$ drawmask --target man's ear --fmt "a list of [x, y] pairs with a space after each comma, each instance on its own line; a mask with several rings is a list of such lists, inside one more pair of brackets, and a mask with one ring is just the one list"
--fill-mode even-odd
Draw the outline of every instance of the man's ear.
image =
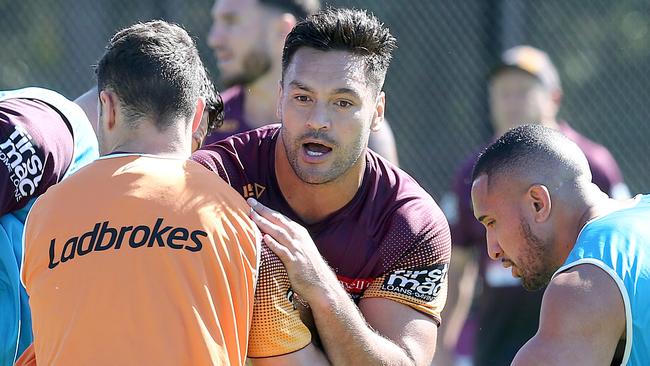
[[550, 216], [552, 207], [550, 193], [546, 186], [539, 184], [535, 184], [528, 189], [527, 194], [528, 205], [532, 213], [535, 222], [540, 223], [547, 221]]
[[376, 104], [376, 108], [370, 128], [374, 132], [378, 131], [381, 127], [383, 123], [384, 119], [385, 104], [386, 100], [385, 98], [385, 94], [382, 90], [377, 97]]
[[199, 97], [197, 101], [195, 114], [194, 115], [192, 123], [192, 133], [193, 133], [199, 128], [205, 107], [205, 101], [203, 97]]
[[100, 116], [98, 126], [104, 124], [104, 130], [109, 131], [115, 127], [116, 123], [116, 118], [118, 106], [118, 101], [116, 95], [112, 92], [107, 90], [103, 90], [99, 92], [100, 108]]

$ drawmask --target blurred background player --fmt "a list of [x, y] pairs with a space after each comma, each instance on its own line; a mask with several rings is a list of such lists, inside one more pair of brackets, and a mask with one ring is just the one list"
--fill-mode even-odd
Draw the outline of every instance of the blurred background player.
[[[212, 9], [213, 23], [206, 42], [214, 50], [221, 81], [226, 90], [222, 94], [224, 101], [225, 117], [223, 125], [206, 138], [206, 144], [212, 143], [234, 134], [277, 122], [277, 114], [278, 85], [282, 74], [282, 67], [281, 63], [284, 40], [296, 22], [317, 11], [320, 6], [320, 0], [217, 0]], [[370, 136], [368, 147], [395, 164], [399, 164], [393, 135], [388, 123], [384, 120]]]
[[[464, 353], [473, 353], [474, 365], [495, 365], [508, 364], [522, 345], [536, 333], [542, 292], [528, 292], [521, 288], [519, 280], [512, 277], [509, 270], [502, 267], [500, 263], [490, 261], [485, 252], [484, 230], [473, 217], [470, 198], [471, 172], [478, 153], [473, 153], [463, 162], [453, 180], [453, 192], [445, 198], [443, 207], [450, 222], [455, 247], [451, 276], [458, 274], [453, 283], [455, 287], [450, 290], [449, 314], [442, 342], [450, 353], [456, 345]], [[616, 162], [607, 149], [583, 136], [570, 127], [568, 123], [557, 118], [563, 95], [558, 72], [545, 52], [529, 46], [518, 46], [504, 52], [499, 63], [489, 77], [489, 99], [495, 136], [500, 136], [509, 129], [525, 123], [536, 123], [558, 130], [577, 144], [585, 154], [592, 172], [593, 182], [613, 198], [625, 198], [630, 196]], [[474, 305], [470, 306], [474, 293], [474, 286], [478, 291]], [[471, 315], [466, 318], [467, 311], [471, 308]], [[465, 323], [465, 332], [460, 331]]]
[[[537, 332], [516, 355], [511, 365], [517, 366], [538, 365], [646, 365], [650, 356], [649, 319], [650, 301], [650, 264], [647, 260], [650, 240], [650, 195], [638, 195], [634, 199], [616, 200], [610, 198], [593, 183], [587, 160], [579, 147], [559, 131], [538, 125], [524, 125], [511, 130], [501, 137], [481, 154], [473, 170], [471, 192], [474, 215], [486, 228], [487, 251], [491, 259], [510, 269], [526, 289], [537, 290], [545, 288]], [[625, 351], [617, 362], [612, 362], [617, 347]], [[516, 326], [517, 319], [510, 319], [508, 323]]]
[[290, 277], [296, 305], [332, 364], [388, 364], [429, 365], [434, 354], [440, 315], [446, 296], [446, 276], [451, 248], [448, 224], [435, 202], [414, 179], [366, 147], [372, 128], [383, 121], [386, 97], [382, 89], [396, 40], [378, 19], [364, 11], [344, 9], [326, 9], [299, 22], [286, 38], [282, 60], [282, 80], [278, 110], [282, 123], [252, 130], [203, 147], [191, 157], [218, 173], [246, 198], [255, 198], [256, 222], [269, 236], [265, 240], [284, 262]]
[[202, 96], [206, 91], [204, 69], [193, 41], [182, 28], [159, 21], [130, 26], [114, 35], [96, 68], [101, 111], [97, 130], [102, 157], [69, 179], [57, 189], [50, 189], [33, 207], [26, 225], [24, 262], [22, 279], [29, 294], [33, 316], [34, 341], [33, 354], [40, 364], [171, 365], [244, 364], [259, 257], [259, 231], [247, 216], [249, 209], [243, 199], [220, 179], [197, 164], [186, 159], [191, 153], [192, 132], [198, 127], [204, 107]]
[[38, 88], [26, 88], [12, 91], [0, 91], [0, 180], [1, 184], [0, 207], [0, 366], [13, 365], [15, 359], [32, 341], [31, 317], [26, 292], [20, 281], [21, 258], [23, 254], [22, 239], [25, 219], [36, 198], [53, 185], [61, 181], [98, 156], [97, 141], [89, 122], [80, 107], [54, 91]]

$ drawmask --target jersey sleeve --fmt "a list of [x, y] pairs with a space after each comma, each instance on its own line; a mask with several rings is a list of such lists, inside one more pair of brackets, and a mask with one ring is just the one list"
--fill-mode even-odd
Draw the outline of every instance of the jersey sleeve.
[[311, 333], [301, 320], [299, 312], [293, 304], [293, 296], [288, 275], [282, 261], [262, 242], [261, 251], [261, 258], [259, 274], [255, 297], [251, 329], [249, 334], [248, 357], [253, 358], [259, 358], [279, 356], [297, 351], [307, 346], [311, 341]]
[[52, 185], [61, 180], [72, 159], [73, 150], [72, 143], [72, 136], [58, 112], [42, 102], [28, 99], [9, 99], [0, 102], [0, 216], [24, 207], [33, 198], [43, 193]]
[[391, 262], [384, 274], [374, 279], [361, 298], [386, 298], [396, 301], [428, 315], [439, 325], [441, 321], [441, 313], [446, 301], [447, 287], [447, 274], [451, 252], [451, 240], [449, 227], [446, 219], [435, 203], [424, 200], [416, 200], [402, 206], [394, 215], [388, 231], [382, 244], [385, 249], [386, 261]]

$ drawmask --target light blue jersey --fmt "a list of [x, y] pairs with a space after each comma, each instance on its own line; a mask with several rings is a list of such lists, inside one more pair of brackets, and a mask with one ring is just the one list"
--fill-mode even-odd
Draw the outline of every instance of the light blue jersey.
[[[25, 207], [4, 215], [0, 217], [0, 366], [6, 366], [13, 365], [14, 361], [32, 341], [31, 318], [28, 301], [28, 297], [20, 281], [20, 269], [22, 258], [22, 241], [24, 224], [26, 217], [36, 198], [32, 198]], [[58, 93], [46, 89], [36, 88], [26, 88], [12, 91], [0, 91], [0, 101], [15, 98], [26, 98], [40, 100], [56, 108], [67, 120], [72, 128], [74, 152], [70, 166], [65, 173], [64, 178], [98, 157], [97, 139], [85, 114], [78, 106]]]
[[564, 264], [555, 275], [579, 264], [593, 264], [603, 269], [616, 281], [624, 301], [626, 316], [626, 345], [622, 365], [650, 365], [650, 194], [635, 197], [637, 202], [634, 206], [616, 211], [588, 222], [579, 234], [576, 244]]

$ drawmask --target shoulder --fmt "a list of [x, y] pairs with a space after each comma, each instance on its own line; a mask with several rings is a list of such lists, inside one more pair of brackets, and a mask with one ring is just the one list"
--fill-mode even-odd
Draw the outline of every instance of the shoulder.
[[605, 267], [590, 263], [583, 263], [570, 268], [555, 275], [549, 284], [544, 294], [540, 322], [547, 331], [558, 332], [567, 332], [596, 327], [611, 326], [611, 330], [616, 332], [614, 339], [620, 338], [625, 327], [625, 319], [626, 309], [629, 305], [629, 300], [615, 273]]
[[240, 160], [250, 156], [257, 156], [264, 148], [269, 149], [273, 144], [279, 134], [280, 125], [275, 124], [265, 126], [233, 135], [223, 140], [203, 146], [192, 154], [191, 159], [204, 165], [208, 162], [216, 160], [222, 161], [225, 160]]
[[[590, 264], [583, 264], [570, 269], [554, 277], [545, 291], [542, 303], [539, 329], [535, 336], [522, 347], [513, 361], [513, 365], [523, 365], [538, 364], [540, 359], [549, 365], [584, 364], [610, 364], [618, 343], [626, 330], [626, 307], [615, 282], [609, 275], [598, 267]], [[628, 327], [630, 333], [632, 327]]]
[[385, 215], [385, 231], [384, 242], [406, 242], [412, 245], [432, 245], [442, 247], [450, 247], [449, 225], [441, 209], [435, 201], [410, 175], [381, 158], [375, 158], [372, 152], [369, 158], [371, 175], [373, 175], [375, 184], [373, 201], [375, 206], [380, 208], [380, 212]]

